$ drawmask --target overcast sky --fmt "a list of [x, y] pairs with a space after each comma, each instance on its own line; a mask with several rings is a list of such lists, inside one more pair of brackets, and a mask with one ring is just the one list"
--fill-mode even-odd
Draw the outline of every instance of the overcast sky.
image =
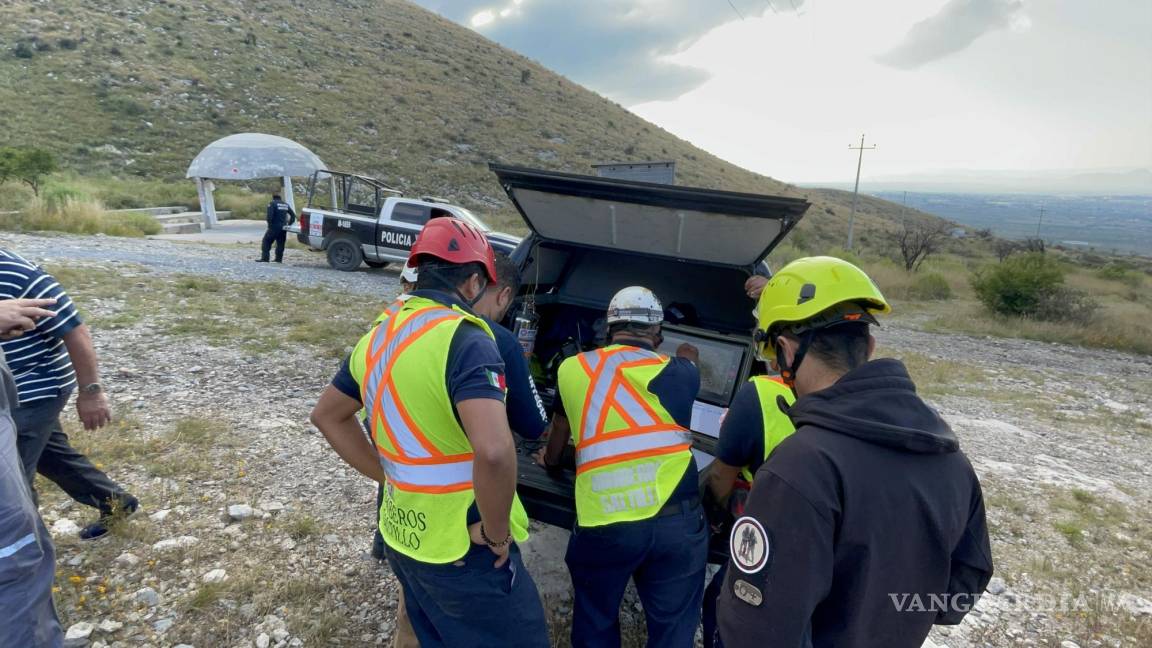
[[1066, 0], [860, 0], [416, 0], [420, 3], [621, 103], [643, 117], [732, 162], [787, 181], [851, 181], [857, 158], [847, 147], [863, 134], [880, 148], [865, 153], [865, 178], [959, 169], [1004, 170], [1152, 167], [1152, 3], [1147, 0], [1070, 1]]

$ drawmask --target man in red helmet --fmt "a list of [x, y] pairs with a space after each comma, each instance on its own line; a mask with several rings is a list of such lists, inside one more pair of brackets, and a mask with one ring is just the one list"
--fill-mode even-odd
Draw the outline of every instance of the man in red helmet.
[[[346, 463], [385, 486], [378, 519], [389, 562], [401, 585], [411, 624], [422, 646], [548, 646], [548, 634], [538, 592], [522, 561], [516, 543], [527, 539], [527, 516], [515, 493], [517, 468], [514, 444], [506, 416], [504, 368], [490, 327], [470, 309], [496, 279], [494, 253], [483, 234], [465, 221], [444, 217], [429, 222], [415, 242], [408, 263], [419, 271], [416, 287], [408, 300], [392, 305], [357, 345], [312, 412], [312, 421]], [[371, 440], [364, 436], [357, 414], [366, 411]]]

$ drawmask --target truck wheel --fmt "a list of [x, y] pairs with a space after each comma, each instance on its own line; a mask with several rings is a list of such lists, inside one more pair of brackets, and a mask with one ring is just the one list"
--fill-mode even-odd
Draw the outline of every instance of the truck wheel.
[[390, 262], [370, 261], [366, 260], [365, 263], [371, 268], [378, 269], [387, 267]]
[[342, 271], [348, 272], [356, 270], [360, 266], [362, 259], [362, 255], [361, 251], [356, 243], [347, 239], [341, 238], [331, 242], [327, 250], [327, 261], [332, 268]]

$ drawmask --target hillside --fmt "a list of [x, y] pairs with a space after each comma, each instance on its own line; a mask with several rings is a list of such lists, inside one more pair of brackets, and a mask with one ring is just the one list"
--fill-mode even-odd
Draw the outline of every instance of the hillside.
[[[218, 137], [235, 132], [260, 131], [291, 137], [309, 146], [332, 167], [378, 175], [403, 188], [449, 197], [507, 224], [512, 210], [486, 167], [492, 161], [587, 173], [591, 163], [618, 160], [671, 159], [678, 161], [680, 184], [762, 193], [811, 196], [815, 204], [804, 227], [811, 248], [841, 242], [850, 200], [843, 192], [804, 191], [726, 163], [634, 115], [619, 106], [466, 29], [402, 0], [332, 0], [318, 3], [289, 0], [175, 2], [164, 0], [111, 0], [97, 4], [71, 0], [48, 3], [18, 0], [0, 7], [0, 145], [36, 145], [54, 150], [68, 168], [86, 175], [107, 174], [179, 179], [196, 151]], [[899, 206], [869, 198], [857, 223], [863, 240], [900, 214]]]

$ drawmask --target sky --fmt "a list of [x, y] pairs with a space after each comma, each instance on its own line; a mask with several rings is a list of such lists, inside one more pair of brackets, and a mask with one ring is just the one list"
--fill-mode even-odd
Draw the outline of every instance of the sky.
[[1147, 0], [869, 0], [416, 0], [421, 4], [618, 102], [644, 118], [725, 159], [758, 172], [792, 182], [847, 182], [854, 178], [861, 134], [866, 137], [863, 177], [879, 179], [970, 170], [1010, 171], [1151, 168], [1152, 160], [1152, 3]]

